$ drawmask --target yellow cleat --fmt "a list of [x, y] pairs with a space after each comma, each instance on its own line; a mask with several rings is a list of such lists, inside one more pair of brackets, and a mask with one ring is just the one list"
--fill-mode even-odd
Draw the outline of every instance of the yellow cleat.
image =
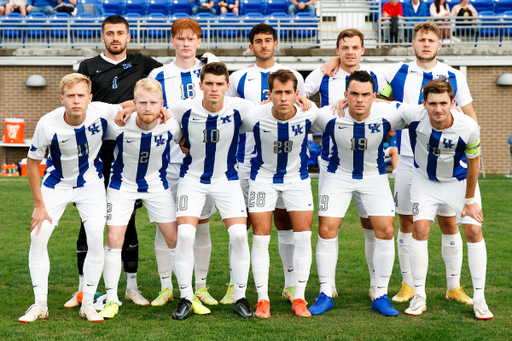
[[392, 298], [392, 301], [397, 302], [406, 302], [410, 300], [413, 296], [415, 292], [414, 288], [410, 287], [409, 285], [405, 284], [402, 281], [402, 286], [398, 293]]
[[105, 306], [99, 313], [99, 315], [106, 319], [111, 319], [115, 317], [118, 313], [119, 311], [119, 307], [117, 303], [113, 301], [108, 301]]
[[166, 304], [169, 301], [173, 300], [173, 293], [171, 289], [167, 288], [160, 292], [157, 298], [151, 302], [151, 305], [154, 306], [162, 306]]
[[192, 307], [195, 314], [202, 315], [210, 314], [211, 313], [210, 309], [209, 309], [203, 305], [201, 301], [195, 296], [194, 297], [192, 300]]
[[451, 300], [455, 300], [459, 302], [464, 303], [468, 305], [473, 305], [473, 300], [463, 291], [462, 287], [458, 287], [450, 291], [447, 290], [446, 295], [446, 299]]
[[234, 300], [234, 285], [230, 283], [226, 283], [227, 287], [225, 296], [221, 299], [220, 303], [223, 304], [231, 304], [235, 303]]
[[195, 293], [195, 297], [197, 297], [202, 303], [210, 305], [217, 305], [218, 303], [218, 301], [212, 297], [208, 291], [208, 287], [202, 287], [204, 288], [199, 288]]
[[282, 293], [282, 297], [285, 299], [290, 300], [288, 301], [292, 302], [294, 298], [294, 286], [290, 286], [283, 289]]

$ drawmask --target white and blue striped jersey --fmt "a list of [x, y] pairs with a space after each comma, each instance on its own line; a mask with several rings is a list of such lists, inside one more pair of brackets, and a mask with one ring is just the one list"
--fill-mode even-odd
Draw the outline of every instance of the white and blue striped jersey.
[[285, 121], [278, 120], [272, 114], [273, 103], [268, 103], [252, 110], [243, 122], [241, 132], [253, 131], [255, 142], [254, 152], [251, 162], [251, 168], [250, 179], [258, 181], [277, 183], [284, 183], [307, 179], [309, 177], [307, 165], [309, 159], [308, 140], [308, 133], [312, 124], [317, 117], [318, 111], [315, 105], [309, 111], [304, 111], [299, 107], [295, 106], [297, 110], [295, 116]]
[[343, 175], [348, 175], [353, 179], [358, 180], [379, 175], [386, 174], [385, 154], [383, 146], [385, 137], [391, 129], [403, 129], [406, 125], [400, 114], [393, 106], [386, 103], [373, 103], [370, 114], [367, 118], [361, 121], [356, 120], [348, 113], [348, 108], [344, 109], [345, 117], [333, 116], [332, 111], [327, 107], [320, 109], [318, 117], [313, 126], [313, 131], [325, 131], [333, 143], [326, 170], [331, 173]]
[[[400, 63], [390, 65], [378, 69], [378, 71], [392, 87], [394, 100], [399, 102], [411, 104], [421, 104], [423, 99], [423, 95], [422, 91], [425, 84], [431, 80], [446, 77], [448, 78], [453, 88], [453, 94], [457, 105], [462, 107], [473, 102], [466, 79], [461, 72], [445, 64], [438, 62], [435, 67], [429, 70], [421, 69], [415, 61], [406, 64]], [[413, 156], [406, 130], [398, 133], [399, 149], [400, 155]]]
[[[300, 96], [305, 96], [304, 85], [304, 80], [301, 74], [289, 67], [276, 63], [271, 68], [263, 69], [255, 65], [232, 73], [230, 77], [230, 89], [227, 95], [231, 97], [238, 97], [259, 103], [268, 99], [269, 88], [268, 85], [268, 77], [271, 73], [281, 69], [289, 70], [293, 72], [297, 78], [298, 82], [297, 87]], [[251, 133], [246, 133], [240, 135], [237, 157], [238, 162], [243, 163], [250, 162], [251, 156], [254, 149], [254, 139]]]
[[[177, 101], [192, 98], [203, 98], [203, 93], [199, 88], [201, 70], [204, 64], [200, 60], [196, 59], [195, 65], [189, 69], [181, 69], [173, 62], [158, 68], [156, 68], [149, 74], [148, 78], [153, 78], [160, 82], [163, 91], [164, 107], [169, 109], [169, 106]], [[180, 148], [175, 142], [171, 142], [170, 163], [176, 163], [181, 164], [185, 154], [183, 154]]]
[[479, 154], [480, 148], [480, 135], [479, 128], [476, 122], [470, 117], [454, 109], [450, 110], [454, 120], [452, 126], [443, 130], [437, 130], [431, 126], [427, 110], [418, 106], [403, 104], [398, 108], [404, 119], [409, 125], [410, 142], [414, 155], [414, 169], [430, 180], [443, 182], [452, 181], [458, 181], [466, 179], [467, 173], [467, 166], [462, 160], [464, 153], [468, 159], [476, 158]]
[[[312, 96], [319, 92], [320, 94], [321, 107], [334, 105], [337, 101], [345, 98], [344, 93], [346, 90], [346, 83], [350, 74], [340, 67], [334, 77], [327, 76], [318, 68], [309, 74], [305, 81], [306, 96]], [[380, 94], [385, 87], [386, 83], [381, 74], [373, 72], [369, 67], [360, 65], [360, 70], [369, 72], [375, 83], [375, 93]], [[327, 133], [324, 133], [322, 137], [322, 142], [321, 159], [328, 162], [331, 151], [332, 143]]]
[[137, 114], [133, 113], [124, 127], [118, 126], [115, 122], [111, 122], [108, 127], [105, 140], [115, 140], [114, 159], [110, 179], [109, 188], [131, 192], [140, 192], [147, 193], [163, 191], [169, 188], [166, 177], [167, 173], [169, 149], [171, 140], [179, 141], [182, 135], [180, 125], [175, 118], [171, 118], [164, 124], [157, 124], [153, 129], [146, 131], [137, 126], [136, 122]]
[[220, 111], [213, 113], [206, 110], [202, 105], [202, 99], [198, 98], [175, 102], [169, 109], [178, 119], [182, 126], [185, 142], [189, 147], [189, 153], [183, 160], [180, 172], [180, 177], [192, 177], [204, 184], [210, 184], [217, 178], [232, 180], [238, 180], [238, 176], [236, 156], [237, 144], [241, 122], [247, 114], [256, 104], [239, 98], [225, 97], [223, 107]]
[[87, 183], [98, 181], [103, 177], [101, 172], [103, 165], [99, 157], [102, 143], [108, 124], [121, 108], [120, 106], [98, 102], [91, 102], [87, 108], [85, 121], [80, 126], [72, 126], [64, 121], [65, 107], [58, 108], [42, 117], [37, 124], [28, 154], [29, 159], [42, 160], [48, 150], [48, 156], [46, 173], [42, 184], [49, 188], [77, 188], [82, 187]]

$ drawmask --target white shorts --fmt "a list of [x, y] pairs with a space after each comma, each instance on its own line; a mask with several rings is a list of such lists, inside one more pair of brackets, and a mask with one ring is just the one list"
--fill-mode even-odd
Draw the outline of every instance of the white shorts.
[[[167, 170], [167, 174], [166, 178], [168, 182], [170, 190], [175, 202], [177, 198], [177, 190], [179, 181], [179, 177], [181, 164], [175, 163], [169, 163]], [[211, 196], [208, 195], [200, 215], [200, 220], [207, 219], [211, 216], [216, 213], [215, 205]]]
[[250, 180], [249, 183], [249, 212], [265, 212], [274, 211], [279, 196], [281, 196], [286, 210], [289, 211], [313, 211], [314, 207], [311, 186], [311, 182], [309, 178], [294, 182], [277, 184]]
[[[246, 206], [247, 207], [249, 207], [248, 199], [249, 189], [249, 181], [250, 177], [251, 165], [250, 163], [242, 163], [244, 164], [239, 163], [239, 169], [238, 173], [243, 193]], [[275, 208], [280, 209], [286, 209], [282, 198], [280, 194], [276, 202]]]
[[214, 179], [211, 184], [201, 184], [199, 180], [192, 177], [180, 178], [177, 191], [177, 217], [181, 217], [190, 216], [199, 218], [208, 196], [211, 196], [215, 205], [219, 209], [222, 219], [238, 217], [247, 217], [247, 213], [239, 180], [228, 181], [227, 179]]
[[107, 191], [107, 225], [123, 226], [127, 225], [131, 217], [133, 210], [133, 205], [136, 200], [141, 200], [146, 208], [151, 223], [167, 223], [176, 221], [176, 207], [175, 202], [170, 190], [149, 193], [131, 192], [114, 189], [109, 187]]
[[[457, 225], [465, 224], [469, 224], [473, 225], [482, 226], [482, 224], [470, 216], [461, 217], [457, 216]], [[437, 213], [438, 216], [450, 217], [456, 215], [456, 212], [449, 207], [451, 206], [446, 205], [442, 205], [444, 206], [441, 206]], [[475, 190], [475, 199], [478, 204], [481, 209], [482, 207], [481, 198], [481, 194], [479, 188], [478, 181]]]
[[445, 182], [431, 181], [418, 172], [412, 171], [412, 177], [411, 194], [413, 221], [424, 220], [430, 220], [431, 224], [434, 220], [437, 213], [442, 216], [457, 216], [460, 222], [460, 215], [464, 206], [464, 201], [466, 189], [466, 180], [461, 181]]
[[366, 213], [370, 216], [395, 216], [395, 211], [388, 179], [386, 174], [357, 180], [351, 178], [350, 175], [342, 175], [326, 172], [319, 183], [318, 216], [343, 218], [344, 217], [354, 193], [358, 193], [362, 204]]
[[412, 169], [414, 166], [414, 157], [400, 155], [395, 175], [394, 198], [396, 212], [401, 215], [412, 215], [412, 208], [410, 196], [411, 183], [412, 179]]
[[[54, 189], [48, 188], [43, 185], [41, 187], [41, 191], [46, 210], [52, 220], [52, 225], [57, 226], [60, 219], [66, 208], [69, 203], [75, 203], [82, 221], [105, 221], [106, 217], [106, 209], [105, 190], [103, 180], [98, 180], [78, 188], [71, 188], [67, 189], [55, 188]], [[133, 203], [131, 208], [133, 212]]]

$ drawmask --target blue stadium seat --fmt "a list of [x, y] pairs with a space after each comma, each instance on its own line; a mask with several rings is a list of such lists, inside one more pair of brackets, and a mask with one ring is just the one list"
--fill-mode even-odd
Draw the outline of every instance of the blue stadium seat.
[[287, 38], [290, 34], [289, 30], [292, 25], [291, 18], [287, 13], [283, 12], [275, 12], [267, 16], [268, 24], [273, 27], [276, 31], [279, 39]]
[[20, 13], [12, 12], [0, 18], [0, 20], [5, 18], [10, 20], [2, 20], [1, 25], [3, 29], [1, 30], [3, 39], [10, 38], [15, 39], [23, 37], [23, 31], [18, 28], [22, 26], [22, 17]]
[[[499, 33], [499, 28], [495, 26], [500, 25], [500, 17], [495, 13], [491, 11], [483, 11], [478, 13], [478, 20], [481, 24], [482, 28], [481, 27], [477, 35], [477, 39], [478, 41], [478, 36], [489, 37], [497, 36]], [[484, 17], [494, 17], [492, 18], [482, 18]], [[490, 27], [484, 27], [488, 25]]]
[[121, 15], [125, 14], [125, 1], [123, 0], [105, 0], [103, 1], [103, 5], [104, 11], [106, 16], [113, 15]]
[[246, 37], [249, 37], [250, 32], [253, 27], [257, 24], [259, 23], [263, 23], [266, 21], [266, 17], [262, 14], [258, 12], [250, 12], [243, 16], [243, 25], [245, 29], [244, 33]]
[[475, 8], [479, 15], [481, 11], [492, 11], [493, 9], [493, 4], [491, 0], [470, 0], [470, 2], [469, 3]]
[[185, 13], [190, 14], [190, 0], [171, 0], [172, 8], [172, 13]]
[[502, 29], [500, 42], [504, 36], [507, 37], [512, 37], [512, 11], [506, 11], [502, 13], [502, 20], [504, 24], [504, 26]]
[[170, 34], [170, 27], [169, 23], [167, 16], [159, 13], [154, 13], [156, 14], [149, 15], [145, 17], [147, 28], [148, 26], [147, 38], [152, 39], [160, 39], [164, 38], [168, 41]]
[[494, 0], [494, 4], [495, 8], [494, 9], [495, 13], [499, 14], [503, 14], [508, 11], [512, 11], [512, 0]]
[[85, 19], [88, 21], [81, 20], [75, 21], [74, 27], [78, 28], [73, 31], [73, 36], [77, 38], [84, 39], [89, 39], [101, 35], [101, 31], [94, 27], [89, 24], [96, 22], [96, 17], [91, 13], [82, 13], [79, 15], [77, 15], [77, 19]]
[[166, 15], [170, 15], [172, 13], [172, 9], [171, 4], [168, 0], [149, 0], [148, 5], [149, 3], [149, 10], [148, 15], [159, 13]]
[[241, 7], [241, 11], [240, 13], [244, 15], [250, 13], [256, 13], [265, 14], [265, 2], [261, 0], [240, 0], [239, 3]]
[[[226, 38], [232, 38], [241, 36], [241, 31], [234, 28], [240, 26], [240, 24], [233, 20], [240, 17], [233, 13], [224, 13], [217, 17], [218, 21], [217, 27], [222, 28], [218, 32], [219, 37]], [[229, 19], [227, 21], [224, 19]]]
[[146, 0], [127, 0], [125, 5], [126, 11], [126, 15], [137, 14], [139, 14], [143, 16], [147, 14], [148, 12], [148, 4]]
[[212, 28], [215, 24], [214, 20], [215, 16], [208, 12], [200, 12], [193, 18], [200, 24], [202, 31], [201, 38], [204, 38], [210, 36], [211, 38], [214, 34], [214, 30], [208, 30], [208, 21], [210, 25]]
[[128, 22], [130, 26], [130, 30], [129, 32], [132, 38], [135, 39], [139, 36], [137, 28], [139, 21], [140, 23], [140, 28], [144, 27], [144, 24], [143, 26], [144, 21], [138, 20], [136, 19], [140, 19], [144, 17], [141, 14], [137, 13], [127, 13], [124, 17]]
[[90, 13], [97, 17], [101, 17], [104, 15], [104, 11], [103, 6], [101, 2], [101, 0], [78, 0], [76, 5], [77, 11], [77, 15], [79, 15], [83, 13]]
[[308, 12], [298, 12], [294, 18], [294, 25], [295, 29], [293, 32], [294, 37], [303, 38], [310, 38], [316, 36], [316, 31], [309, 29], [300, 29], [300, 27], [304, 25], [306, 26], [315, 27], [317, 24], [316, 16], [314, 16]]
[[40, 38], [45, 37], [46, 31], [47, 22], [47, 18], [48, 18], [46, 14], [41, 12], [33, 12], [26, 17], [34, 20], [30, 20], [30, 26], [27, 22], [27, 28], [26, 34], [27, 38]]
[[54, 14], [54, 15], [50, 17], [51, 21], [52, 30], [51, 30], [50, 35], [53, 39], [54, 38], [64, 39], [68, 37], [68, 22], [71, 18], [70, 14], [63, 12], [58, 12]]
[[266, 13], [270, 15], [277, 12], [283, 13], [287, 13], [288, 7], [291, 3], [287, 0], [268, 0]]

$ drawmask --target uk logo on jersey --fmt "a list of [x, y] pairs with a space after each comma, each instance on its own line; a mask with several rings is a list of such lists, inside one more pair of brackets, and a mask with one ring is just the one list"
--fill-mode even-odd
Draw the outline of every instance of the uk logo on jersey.
[[201, 69], [196, 69], [198, 70], [194, 70], [192, 71], [196, 76], [198, 78], [200, 77]]
[[453, 144], [451, 139], [449, 140], [445, 138], [443, 140], [443, 144], [445, 149], [452, 149], [454, 146], [454, 144]]
[[372, 135], [374, 133], [376, 133], [380, 132], [380, 125], [378, 124], [369, 124], [368, 126], [371, 131]]
[[126, 63], [122, 65], [124, 70], [131, 68], [132, 67], [131, 63]]
[[95, 134], [100, 132], [100, 127], [94, 123], [92, 124], [94, 125], [89, 126], [88, 129], [91, 133], [91, 135], [95, 135]]
[[166, 139], [163, 138], [163, 135], [157, 135], [159, 136], [154, 136], [155, 144], [156, 142], [156, 147], [157, 147], [164, 144], [166, 140]]
[[231, 123], [231, 116], [227, 115], [229, 116], [221, 117], [221, 119], [223, 124], [230, 123]]
[[303, 127], [299, 124], [297, 125], [292, 125], [292, 130], [295, 134], [295, 136], [300, 135], [304, 133], [304, 127]]

